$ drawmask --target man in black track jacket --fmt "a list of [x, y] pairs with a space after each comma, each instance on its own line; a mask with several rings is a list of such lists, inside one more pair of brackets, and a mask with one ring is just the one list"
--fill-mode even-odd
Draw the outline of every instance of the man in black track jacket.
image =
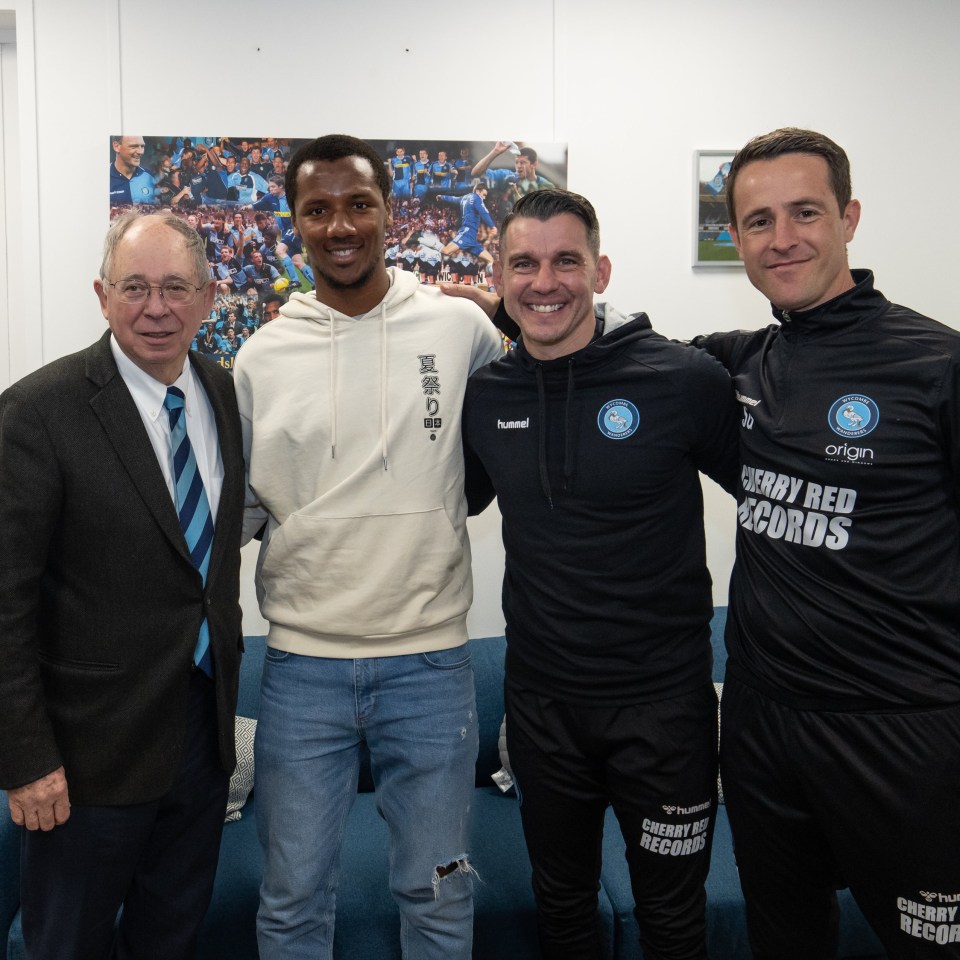
[[533, 871], [542, 952], [545, 959], [601, 957], [595, 920], [604, 810], [612, 803], [625, 837], [641, 938], [647, 960], [705, 959], [704, 892], [716, 799], [715, 697], [711, 682], [711, 581], [706, 567], [699, 470], [732, 491], [736, 477], [736, 406], [727, 374], [707, 353], [671, 343], [653, 332], [644, 313], [629, 319], [592, 299], [607, 286], [611, 262], [599, 253], [599, 231], [593, 207], [578, 195], [548, 189], [522, 197], [504, 223], [495, 281], [523, 335], [516, 350], [476, 373], [468, 382], [463, 419], [468, 495], [473, 512], [498, 495], [506, 556], [503, 599], [508, 645], [506, 679], [508, 744]]
[[870, 271], [850, 271], [845, 250], [859, 222], [860, 204], [851, 198], [849, 163], [843, 149], [819, 133], [784, 128], [752, 140], [735, 157], [727, 183], [732, 233], [752, 283], [771, 301], [778, 324], [753, 333], [718, 334], [695, 340], [729, 368], [742, 409], [737, 555], [731, 587], [721, 766], [755, 957], [762, 960], [815, 960], [837, 956], [836, 887], [848, 885], [891, 958], [960, 958], [960, 686], [960, 503], [960, 333], [887, 300], [874, 286]]

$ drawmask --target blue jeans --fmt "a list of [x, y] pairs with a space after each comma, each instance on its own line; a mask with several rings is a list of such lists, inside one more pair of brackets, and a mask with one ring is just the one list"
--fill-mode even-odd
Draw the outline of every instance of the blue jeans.
[[255, 749], [257, 826], [266, 861], [257, 924], [261, 960], [329, 960], [332, 956], [336, 892], [344, 828], [357, 790], [361, 741], [369, 748], [378, 809], [390, 829], [390, 888], [401, 913], [401, 946], [405, 960], [470, 960], [472, 945], [472, 880], [467, 851], [478, 742], [473, 673], [465, 646], [423, 654], [352, 660], [309, 657], [268, 649], [264, 669]]

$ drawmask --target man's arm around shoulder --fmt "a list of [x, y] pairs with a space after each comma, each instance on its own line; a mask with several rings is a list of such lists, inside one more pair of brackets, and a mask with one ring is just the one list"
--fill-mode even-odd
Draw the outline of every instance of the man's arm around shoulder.
[[493, 322], [495, 327], [514, 342], [520, 338], [520, 328], [508, 314], [499, 296], [494, 292], [482, 289], [478, 286], [448, 282], [442, 282], [437, 285], [444, 294], [452, 297], [466, 299], [476, 303]]
[[740, 410], [729, 373], [715, 359], [693, 353], [689, 357], [693, 386], [692, 395], [695, 400], [695, 415], [697, 427], [697, 440], [694, 452], [697, 469], [711, 478], [730, 494], [736, 496], [740, 468], [739, 439]]

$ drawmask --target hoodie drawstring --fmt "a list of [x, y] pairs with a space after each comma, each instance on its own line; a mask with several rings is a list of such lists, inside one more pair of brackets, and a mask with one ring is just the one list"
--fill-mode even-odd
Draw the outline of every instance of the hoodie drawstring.
[[[380, 429], [381, 455], [384, 471], [388, 469], [387, 424], [387, 359], [386, 336], [386, 305], [382, 301], [379, 308], [380, 330]], [[330, 340], [329, 363], [329, 395], [331, 450], [331, 458], [336, 459], [337, 434], [337, 374], [338, 370], [337, 357], [336, 316], [334, 312], [329, 311], [329, 334]]]
[[[380, 394], [379, 426], [380, 434], [380, 454], [384, 472], [388, 469], [388, 385], [387, 319], [388, 305], [395, 305], [408, 299], [419, 286], [411, 276], [408, 281], [404, 273], [400, 282], [401, 291], [395, 296], [387, 296], [380, 303], [365, 314], [353, 318], [347, 317], [317, 300], [315, 293], [305, 294], [294, 293], [281, 309], [281, 315], [286, 318], [316, 322], [328, 321], [329, 343], [328, 399], [330, 434], [330, 459], [336, 459], [338, 436], [338, 379], [339, 371], [337, 319], [378, 321], [380, 344], [379, 354]], [[391, 268], [389, 274], [391, 287], [396, 292], [398, 274]], [[379, 310], [378, 319], [373, 316], [374, 308]]]
[[381, 452], [384, 471], [388, 470], [387, 433], [387, 341], [386, 318], [386, 304], [383, 300], [380, 305], [380, 418]]
[[329, 382], [330, 400], [329, 404], [330, 414], [331, 448], [331, 458], [335, 460], [337, 436], [337, 361], [336, 357], [337, 345], [335, 330], [336, 321], [334, 312], [330, 310], [329, 315], [330, 321], [329, 330], [330, 342], [329, 361], [330, 369]]
[[573, 474], [573, 453], [571, 440], [572, 432], [572, 426], [571, 422], [573, 401], [574, 383], [574, 362], [571, 358], [568, 363], [567, 393], [565, 409], [564, 452], [564, 492], [569, 492], [571, 479]]
[[538, 392], [538, 453], [540, 481], [542, 490], [551, 510], [553, 509], [552, 495], [548, 475], [546, 455], [546, 400], [543, 379], [542, 364], [538, 362], [535, 367]]
[[[539, 361], [535, 366], [538, 394], [538, 463], [541, 488], [551, 510], [554, 508], [547, 464], [546, 445], [547, 426], [546, 419], [546, 400], [542, 365]], [[574, 387], [574, 361], [570, 358], [567, 369], [567, 389], [564, 412], [563, 463], [563, 490], [568, 493], [574, 472], [574, 463], [573, 446], [571, 439], [573, 432], [572, 423]]]

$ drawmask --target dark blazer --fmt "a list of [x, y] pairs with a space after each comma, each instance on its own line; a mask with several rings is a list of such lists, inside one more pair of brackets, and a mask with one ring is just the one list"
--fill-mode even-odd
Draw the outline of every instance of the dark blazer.
[[0, 787], [8, 789], [29, 783], [64, 765], [72, 804], [118, 805], [145, 802], [163, 796], [171, 784], [183, 748], [193, 651], [203, 613], [208, 617], [215, 666], [220, 755], [225, 771], [235, 764], [233, 725], [242, 642], [239, 584], [243, 473], [239, 418], [231, 376], [204, 358], [190, 357], [215, 413], [224, 473], [206, 589], [190, 560], [173, 502], [137, 409], [111, 354], [108, 332], [93, 346], [43, 367], [0, 394]]

